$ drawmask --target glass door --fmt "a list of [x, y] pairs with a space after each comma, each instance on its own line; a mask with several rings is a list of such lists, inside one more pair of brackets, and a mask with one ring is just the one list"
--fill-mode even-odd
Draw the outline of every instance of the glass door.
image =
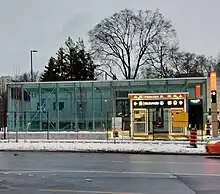
[[153, 131], [151, 132], [156, 133], [168, 133], [168, 128], [167, 115], [167, 111], [168, 113], [167, 109], [163, 109], [159, 108], [161, 109], [157, 108], [159, 109], [152, 109], [152, 115]]
[[134, 137], [136, 135], [146, 135], [148, 134], [147, 125], [147, 114], [146, 109], [134, 109], [133, 116], [133, 133]]

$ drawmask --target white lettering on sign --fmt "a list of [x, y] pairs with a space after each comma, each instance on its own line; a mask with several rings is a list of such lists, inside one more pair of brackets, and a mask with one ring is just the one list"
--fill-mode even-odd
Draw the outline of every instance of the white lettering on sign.
[[179, 101], [179, 105], [182, 105], [183, 103], [183, 101]]
[[177, 100], [173, 101], [173, 105], [177, 105], [177, 101], [175, 101]]
[[142, 104], [144, 105], [158, 105], [161, 104], [157, 101], [151, 102], [147, 102], [147, 101]]
[[177, 94], [173, 93], [175, 94], [165, 94], [151, 95], [147, 95], [141, 94], [143, 95], [139, 94], [141, 95], [132, 95], [134, 99], [142, 98], [151, 99], [156, 99], [171, 98], [182, 98], [185, 96], [181, 94]]
[[164, 105], [164, 101], [159, 101], [161, 102], [157, 101], [153, 101], [151, 102], [145, 101], [141, 101], [137, 102], [134, 102], [133, 105], [135, 106], [140, 105], [138, 106], [143, 106], [156, 105]]
[[149, 99], [154, 98], [159, 98], [161, 96], [144, 96]]
[[160, 105], [163, 106], [164, 105], [164, 101], [160, 101]]
[[[139, 107], [146, 106], [163, 106], [165, 105], [165, 101], [161, 100], [159, 101], [141, 101], [135, 102], [137, 101], [133, 102], [134, 107], [135, 106], [141, 106]], [[168, 102], [167, 100], [167, 105], [170, 106], [175, 105], [173, 106], [178, 106], [178, 105], [182, 106], [184, 103], [184, 101], [182, 100], [169, 100]]]
[[200, 103], [200, 99], [196, 99], [198, 100], [190, 100], [191, 103], [196, 103], [194, 104]]
[[168, 105], [172, 105], [172, 101], [168, 101], [167, 103]]

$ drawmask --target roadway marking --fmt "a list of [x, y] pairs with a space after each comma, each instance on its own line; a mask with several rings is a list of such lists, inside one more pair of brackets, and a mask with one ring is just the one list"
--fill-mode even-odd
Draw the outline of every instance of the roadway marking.
[[211, 165], [209, 164], [214, 165], [220, 165], [220, 163], [214, 162], [209, 162], [205, 163], [199, 162], [176, 162], [166, 161], [162, 162], [154, 161], [112, 161], [112, 163], [127, 163], [142, 164], [173, 164], [188, 165], [204, 165], [208, 164]]
[[112, 192], [108, 191], [94, 191], [78, 190], [65, 190], [61, 189], [63, 190], [59, 189], [42, 189], [38, 190], [41, 192], [45, 192], [60, 193], [82, 193], [89, 194], [89, 193], [96, 194], [143, 194], [145, 193], [140, 193], [134, 192], [136, 193], [124, 192], [116, 192], [110, 191]]
[[220, 177], [220, 174], [202, 173], [187, 173], [169, 172], [156, 172], [138, 171], [108, 171], [90, 170], [18, 170], [14, 171], [0, 172], [3, 174], [9, 175], [10, 174], [14, 174], [23, 173], [21, 174], [30, 173], [79, 173], [84, 174], [82, 173], [89, 174], [87, 173], [102, 174], [122, 174], [139, 175], [163, 175], [172, 176], [170, 175], [177, 176], [199, 176], [216, 177]]

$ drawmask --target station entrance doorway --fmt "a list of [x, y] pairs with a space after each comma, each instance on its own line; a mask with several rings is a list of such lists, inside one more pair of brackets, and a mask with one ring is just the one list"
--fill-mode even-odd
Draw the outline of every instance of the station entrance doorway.
[[178, 114], [182, 112], [186, 112], [186, 108], [188, 93], [158, 93], [156, 94], [148, 93], [138, 94], [129, 94], [130, 101], [131, 115], [131, 137], [139, 136], [145, 136], [149, 134], [160, 133], [164, 133], [172, 135], [186, 135], [187, 131], [187, 127], [179, 127], [174, 125], [173, 122], [174, 115]]

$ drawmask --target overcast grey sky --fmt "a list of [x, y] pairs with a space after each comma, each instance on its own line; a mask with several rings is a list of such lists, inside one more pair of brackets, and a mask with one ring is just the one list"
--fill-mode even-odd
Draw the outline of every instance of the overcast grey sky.
[[29, 71], [30, 65], [30, 49], [36, 49], [40, 52], [34, 54], [34, 68], [41, 71], [47, 63], [50, 56], [54, 56], [58, 47], [62, 45], [67, 37], [70, 36], [76, 41], [79, 36], [87, 40], [87, 32], [98, 22], [104, 18], [109, 16], [125, 8], [129, 8], [134, 10], [143, 9], [149, 9], [154, 10], [158, 7], [166, 18], [171, 20], [173, 25], [177, 31], [181, 48], [186, 51], [195, 52], [201, 54], [216, 56], [220, 50], [220, 0], [0, 0], [0, 66], [1, 68], [0, 75], [11, 75], [22, 72]]

